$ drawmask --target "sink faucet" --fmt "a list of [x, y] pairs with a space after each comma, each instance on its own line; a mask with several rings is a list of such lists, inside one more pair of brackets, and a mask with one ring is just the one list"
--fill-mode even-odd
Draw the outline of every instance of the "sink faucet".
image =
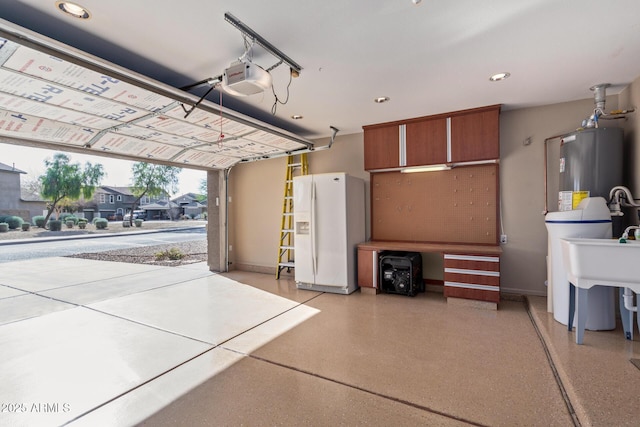
[[640, 226], [637, 226], [633, 225], [626, 228], [622, 236], [619, 240], [620, 243], [626, 243], [626, 241], [629, 237], [629, 232], [632, 230], [640, 230]]

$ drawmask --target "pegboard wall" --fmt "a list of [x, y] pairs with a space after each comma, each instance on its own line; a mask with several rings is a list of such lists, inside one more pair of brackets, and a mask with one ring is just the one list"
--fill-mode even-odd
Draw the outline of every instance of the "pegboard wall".
[[460, 167], [445, 171], [406, 174], [398, 172], [371, 173], [371, 210], [372, 240], [397, 241], [484, 244], [498, 244], [498, 164]]

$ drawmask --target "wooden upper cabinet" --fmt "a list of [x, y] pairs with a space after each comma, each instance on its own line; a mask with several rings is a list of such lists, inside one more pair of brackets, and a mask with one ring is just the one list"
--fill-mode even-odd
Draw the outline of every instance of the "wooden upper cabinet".
[[500, 105], [484, 107], [375, 125], [364, 126], [364, 160], [365, 170], [396, 169], [406, 166], [418, 166], [439, 164], [472, 162], [499, 159], [499, 121]]
[[373, 127], [364, 129], [364, 166], [365, 170], [370, 170], [392, 168], [397, 168], [399, 165], [399, 125], [389, 125], [391, 126]]
[[406, 166], [416, 166], [447, 163], [447, 122], [446, 118], [440, 118], [438, 119], [431, 119], [414, 122], [410, 122], [406, 124]]
[[478, 109], [460, 114], [452, 114], [451, 119], [451, 162], [462, 162], [499, 159], [499, 116], [500, 106], [493, 106], [486, 108]]

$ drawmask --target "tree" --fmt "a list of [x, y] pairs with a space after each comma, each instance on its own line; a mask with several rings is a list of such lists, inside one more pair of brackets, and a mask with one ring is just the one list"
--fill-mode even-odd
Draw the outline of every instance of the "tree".
[[93, 165], [87, 161], [83, 169], [79, 163], [71, 164], [68, 156], [62, 153], [56, 153], [52, 161], [48, 159], [45, 162], [46, 169], [45, 173], [38, 178], [41, 185], [41, 196], [45, 199], [50, 201], [47, 214], [45, 221], [45, 225], [62, 200], [77, 200], [81, 197], [88, 199], [92, 198], [96, 187], [100, 182], [104, 175], [103, 167], [99, 164]]
[[28, 175], [21, 179], [21, 190], [28, 194], [36, 195], [40, 195], [42, 191], [42, 185], [38, 177], [34, 177]]
[[[153, 197], [157, 197], [164, 194], [176, 193], [177, 191], [179, 180], [178, 176], [182, 169], [177, 167], [138, 162], [132, 165], [132, 185], [130, 189], [135, 198], [131, 210], [132, 214], [139, 203], [143, 196]], [[133, 215], [129, 215], [129, 219], [130, 225], [133, 221]], [[169, 218], [171, 219], [171, 210], [169, 204]]]

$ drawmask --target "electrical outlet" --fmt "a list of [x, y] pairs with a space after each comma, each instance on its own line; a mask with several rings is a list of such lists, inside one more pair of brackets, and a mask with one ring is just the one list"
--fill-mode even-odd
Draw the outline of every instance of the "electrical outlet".
[[507, 242], [507, 236], [506, 234], [502, 234], [500, 237], [500, 243], [502, 244], [506, 244]]

